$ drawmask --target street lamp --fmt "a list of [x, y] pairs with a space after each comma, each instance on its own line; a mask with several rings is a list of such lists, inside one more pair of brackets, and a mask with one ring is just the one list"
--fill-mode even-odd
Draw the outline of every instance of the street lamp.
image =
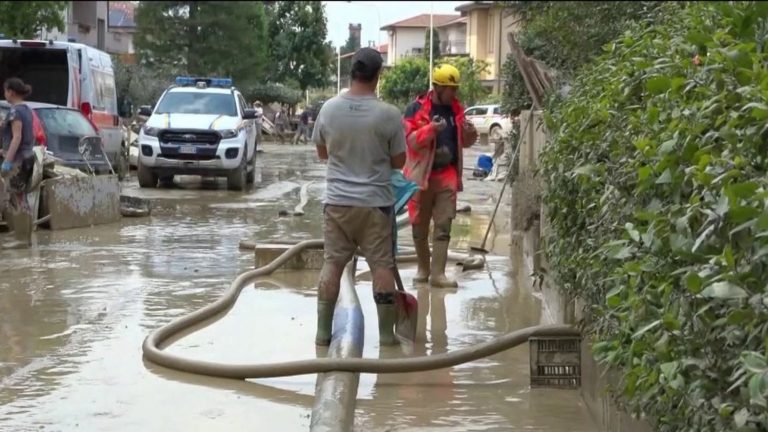
[[433, 41], [434, 36], [433, 13], [433, 3], [434, 2], [430, 1], [430, 30], [429, 53], [429, 77], [428, 88], [431, 87], [432, 82], [433, 64]]

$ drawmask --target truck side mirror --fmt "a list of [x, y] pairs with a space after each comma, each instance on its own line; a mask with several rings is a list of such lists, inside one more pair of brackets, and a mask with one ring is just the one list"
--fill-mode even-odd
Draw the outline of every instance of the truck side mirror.
[[151, 116], [152, 112], [152, 107], [147, 105], [143, 106], [142, 105], [139, 109], [139, 115], [147, 117]]

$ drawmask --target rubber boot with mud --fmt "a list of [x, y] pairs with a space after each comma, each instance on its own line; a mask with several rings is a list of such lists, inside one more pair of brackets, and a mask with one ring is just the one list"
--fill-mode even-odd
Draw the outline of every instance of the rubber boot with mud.
[[445, 274], [449, 243], [448, 241], [436, 241], [434, 242], [431, 268], [430, 283], [432, 287], [441, 288], [454, 288], [458, 287], [458, 283], [454, 280], [447, 278]]
[[425, 232], [422, 238], [415, 238], [418, 236], [414, 236], [414, 244], [416, 251], [418, 262], [416, 275], [412, 278], [414, 283], [427, 283], [430, 275], [430, 255], [429, 240]]
[[326, 346], [330, 345], [332, 334], [332, 326], [335, 307], [335, 302], [323, 300], [318, 300], [317, 307], [317, 330], [315, 344], [319, 346]]
[[394, 333], [394, 328], [397, 317], [397, 312], [395, 304], [377, 304], [378, 321], [380, 344], [382, 346], [395, 345], [400, 344]]

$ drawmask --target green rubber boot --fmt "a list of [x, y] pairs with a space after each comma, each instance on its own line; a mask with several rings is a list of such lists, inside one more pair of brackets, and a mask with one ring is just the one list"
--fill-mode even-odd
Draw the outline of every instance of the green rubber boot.
[[431, 266], [430, 282], [432, 287], [439, 288], [454, 288], [458, 287], [458, 282], [445, 276], [449, 243], [448, 241], [435, 241], [433, 247], [433, 252]]
[[317, 308], [317, 330], [315, 344], [319, 346], [326, 346], [330, 345], [332, 334], [332, 326], [335, 307], [335, 302], [332, 302], [318, 299]]
[[378, 321], [380, 341], [380, 346], [391, 345], [397, 345], [399, 342], [394, 333], [394, 328], [397, 317], [397, 313], [395, 304], [377, 304]]

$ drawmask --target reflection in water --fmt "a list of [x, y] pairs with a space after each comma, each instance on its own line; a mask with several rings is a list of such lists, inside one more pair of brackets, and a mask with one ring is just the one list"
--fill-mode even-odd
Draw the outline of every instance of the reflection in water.
[[[135, 183], [124, 183], [125, 193], [153, 198], [154, 210], [150, 218], [126, 219], [119, 224], [36, 234], [38, 248], [0, 251], [0, 424], [0, 430], [94, 431], [249, 430], [260, 424], [269, 424], [269, 431], [307, 431], [317, 376], [308, 376], [238, 382], [177, 373], [142, 362], [140, 347], [148, 332], [180, 316], [214, 301], [239, 273], [254, 266], [253, 253], [238, 250], [240, 239], [293, 240], [321, 237], [321, 203], [314, 198], [306, 207], [304, 217], [277, 217], [280, 209], [292, 209], [298, 201], [300, 185], [311, 179], [322, 185], [323, 166], [315, 161], [312, 147], [267, 147], [258, 160], [264, 184], [243, 193], [228, 192], [221, 182], [208, 182], [203, 190], [183, 177], [168, 189], [139, 190]], [[529, 391], [526, 346], [470, 364], [426, 373], [361, 376], [356, 423], [360, 430], [592, 430], [575, 392]], [[276, 361], [323, 356], [314, 346], [317, 274], [313, 272], [279, 272], [243, 291], [236, 305], [219, 321], [178, 341], [169, 349], [196, 358], [235, 363]], [[502, 332], [539, 322], [539, 303], [509, 282], [506, 259], [489, 259], [487, 271], [459, 273], [460, 290], [418, 289], [420, 342], [414, 355], [442, 353], [484, 341]], [[472, 204], [475, 214], [460, 218], [469, 228], [455, 235], [455, 248], [466, 250], [467, 244], [481, 240], [486, 221], [483, 214], [497, 185], [473, 182], [461, 199]], [[366, 320], [365, 357], [403, 356], [398, 349], [379, 349], [375, 307], [369, 282], [359, 281], [358, 290]], [[411, 281], [413, 267], [402, 268], [404, 281]], [[323, 187], [311, 187], [310, 196], [319, 198]], [[411, 234], [407, 228], [401, 238], [407, 243]]]

